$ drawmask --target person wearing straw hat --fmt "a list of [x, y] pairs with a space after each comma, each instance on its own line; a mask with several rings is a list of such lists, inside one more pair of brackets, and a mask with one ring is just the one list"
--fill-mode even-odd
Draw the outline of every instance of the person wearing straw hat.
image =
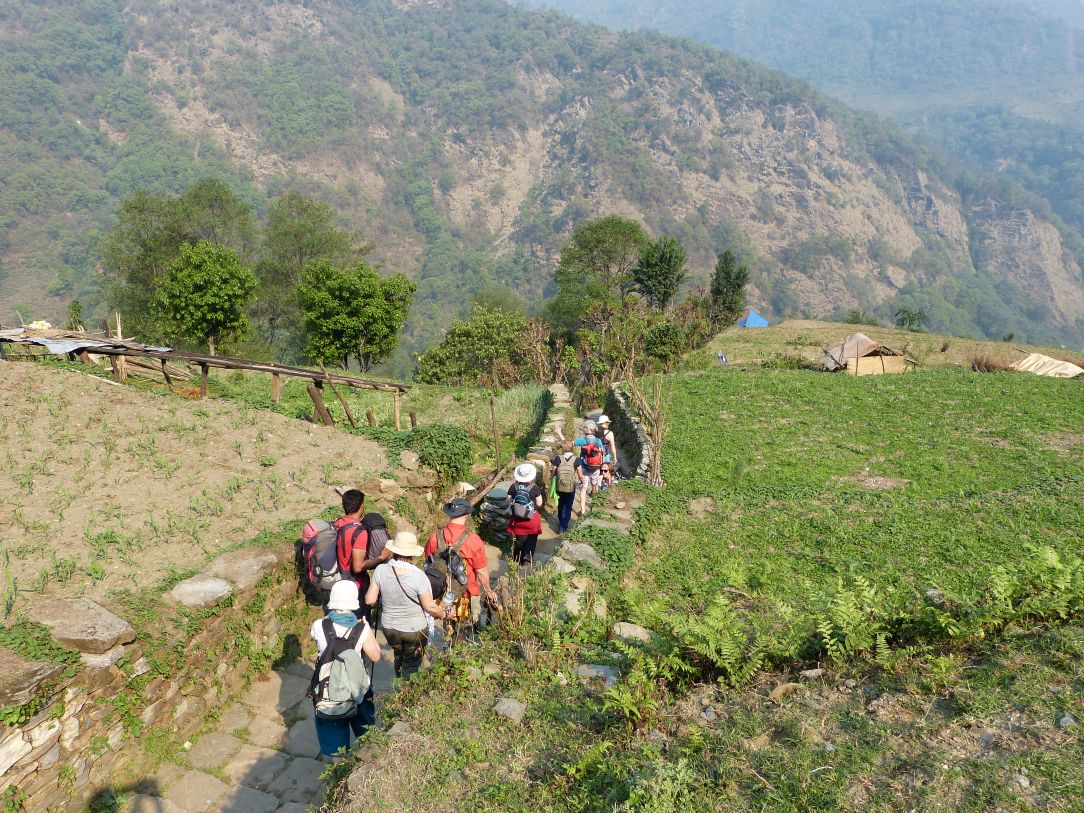
[[434, 599], [429, 578], [411, 561], [424, 553], [413, 532], [399, 531], [385, 549], [391, 553], [391, 560], [376, 567], [365, 597], [366, 604], [373, 606], [379, 600], [381, 604], [380, 627], [393, 653], [395, 676], [407, 679], [421, 668], [430, 625], [427, 615], [439, 620], [449, 620], [447, 613]]
[[514, 538], [512, 559], [521, 565], [533, 562], [536, 545], [541, 531], [541, 517], [539, 510], [543, 504], [542, 490], [536, 482], [538, 471], [533, 463], [526, 462], [517, 466], [514, 472], [514, 484], [507, 490], [513, 513], [507, 530]]
[[610, 465], [611, 471], [616, 472], [618, 465], [618, 455], [615, 435], [611, 428], [611, 421], [607, 415], [601, 414], [597, 420], [597, 430], [596, 434], [602, 442], [605, 457], [604, 462]]
[[[380, 660], [380, 650], [374, 634], [366, 621], [356, 614], [360, 607], [357, 585], [354, 580], [343, 580], [333, 584], [327, 606], [327, 616], [313, 622], [310, 633], [318, 649], [317, 670], [321, 659], [328, 646], [328, 626], [338, 640], [356, 637], [355, 649], [373, 664]], [[363, 703], [358, 704], [357, 712], [353, 717], [330, 720], [314, 716], [317, 737], [322, 755], [326, 758], [334, 758], [341, 749], [349, 748], [351, 733], [356, 737], [362, 736], [370, 725], [375, 724], [375, 710], [370, 692]], [[357, 628], [360, 624], [361, 630], [359, 635]]]

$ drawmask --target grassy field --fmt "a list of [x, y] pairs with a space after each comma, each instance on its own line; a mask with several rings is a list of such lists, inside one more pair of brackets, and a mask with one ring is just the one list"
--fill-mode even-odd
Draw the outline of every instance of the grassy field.
[[[1084, 564], [1084, 383], [1005, 373], [981, 374], [926, 366], [914, 375], [861, 378], [774, 369], [711, 369], [667, 378], [669, 433], [663, 452], [664, 490], [641, 489], [632, 541], [606, 531], [579, 532], [611, 565], [587, 587], [609, 601], [608, 619], [561, 617], [558, 607], [569, 577], [536, 576], [529, 582], [525, 618], [415, 681], [386, 708], [390, 717], [411, 722], [413, 734], [388, 740], [376, 734], [360, 794], [331, 800], [330, 810], [629, 811], [1069, 811], [1084, 810]], [[654, 644], [634, 648], [612, 639], [610, 625], [619, 620], [638, 621], [656, 632]], [[581, 663], [609, 664], [622, 672], [617, 687], [582, 686], [572, 672]], [[505, 696], [527, 706], [520, 728], [493, 715], [493, 703]]]
[[693, 355], [695, 362], [702, 365], [714, 362], [714, 354], [720, 350], [726, 353], [731, 364], [747, 364], [769, 360], [774, 356], [794, 356], [820, 361], [822, 350], [837, 344], [854, 332], [861, 332], [889, 347], [905, 353], [924, 367], [969, 367], [971, 358], [977, 354], [986, 354], [1010, 364], [1031, 352], [1040, 352], [1084, 366], [1084, 353], [1066, 349], [1043, 347], [1013, 342], [996, 342], [864, 325], [854, 325], [808, 320], [788, 320], [760, 329], [730, 328], [717, 335], [705, 350]]

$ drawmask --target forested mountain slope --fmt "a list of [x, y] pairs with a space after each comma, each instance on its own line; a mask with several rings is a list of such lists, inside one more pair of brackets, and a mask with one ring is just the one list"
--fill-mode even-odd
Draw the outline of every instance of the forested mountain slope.
[[830, 102], [802, 84], [702, 46], [653, 35], [617, 34], [486, 0], [415, 3], [406, 0], [160, 3], [149, 0], [25, 4], [0, 1], [0, 82], [9, 90], [0, 101], [0, 210], [4, 217], [0, 262], [0, 319], [10, 321], [12, 305], [55, 317], [73, 295], [87, 296], [96, 275], [96, 230], [108, 225], [119, 200], [137, 188], [176, 192], [205, 173], [228, 177], [259, 210], [282, 189], [298, 188], [323, 197], [346, 213], [376, 245], [373, 257], [420, 280], [405, 346], [415, 350], [435, 336], [480, 287], [506, 286], [537, 300], [548, 285], [553, 255], [571, 226], [585, 217], [614, 211], [640, 218], [656, 233], [673, 233], [689, 247], [694, 280], [704, 282], [716, 251], [729, 246], [752, 265], [755, 302], [779, 313], [825, 314], [859, 306], [888, 315], [898, 306], [922, 308], [934, 329], [1067, 343], [1084, 339], [1084, 288], [1072, 230], [1057, 228], [1037, 211], [1040, 202], [974, 178], [961, 179], [896, 131]]

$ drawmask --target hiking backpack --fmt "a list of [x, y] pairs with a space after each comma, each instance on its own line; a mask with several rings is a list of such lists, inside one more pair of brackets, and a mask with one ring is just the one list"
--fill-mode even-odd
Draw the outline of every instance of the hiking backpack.
[[379, 513], [370, 513], [363, 516], [360, 524], [366, 531], [368, 535], [366, 550], [366, 559], [375, 559], [382, 554], [390, 538], [387, 529], [385, 520]]
[[585, 465], [591, 469], [596, 470], [600, 468], [604, 461], [604, 452], [602, 442], [593, 436], [583, 448], [583, 454]]
[[342, 529], [336, 530], [332, 524], [323, 520], [314, 520], [306, 525], [306, 530], [312, 529], [316, 532], [302, 541], [302, 552], [305, 563], [306, 573], [310, 584], [317, 589], [329, 591], [333, 585], [342, 579], [338, 563], [338, 540]]
[[536, 512], [536, 506], [530, 494], [531, 490], [530, 486], [518, 483], [513, 486], [514, 492], [512, 502], [512, 511], [513, 517], [517, 520], [524, 521], [532, 519]]
[[424, 573], [430, 582], [434, 600], [439, 600], [451, 586], [453, 578], [461, 586], [467, 585], [468, 577], [465, 564], [460, 553], [462, 547], [471, 532], [469, 528], [464, 527], [462, 532], [452, 545], [446, 545], [443, 529], [437, 532], [437, 550], [428, 558]]
[[326, 618], [321, 622], [327, 644], [315, 667], [308, 694], [315, 702], [316, 717], [329, 720], [343, 720], [353, 717], [370, 686], [371, 679], [362, 659], [355, 648], [365, 627], [365, 623], [359, 623], [352, 628], [347, 636], [341, 638], [337, 636], [331, 618]]
[[575, 491], [577, 481], [576, 468], [576, 457], [570, 453], [566, 453], [561, 456], [556, 475], [557, 491], [560, 493], [569, 493]]

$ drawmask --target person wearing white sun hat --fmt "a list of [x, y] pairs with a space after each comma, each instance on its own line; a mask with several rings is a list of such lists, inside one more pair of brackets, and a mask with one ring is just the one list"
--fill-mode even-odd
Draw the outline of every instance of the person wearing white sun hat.
[[596, 434], [603, 443], [604, 455], [604, 462], [610, 464], [613, 471], [616, 471], [618, 464], [618, 457], [615, 434], [611, 429], [611, 422], [608, 416], [604, 414], [597, 419], [598, 430]]
[[[321, 666], [320, 657], [324, 655], [329, 643], [329, 632], [339, 639], [356, 639], [352, 647], [372, 663], [380, 660], [380, 649], [372, 630], [364, 619], [359, 619], [355, 612], [360, 608], [357, 583], [351, 579], [339, 581], [333, 585], [327, 605], [327, 615], [313, 623], [310, 633], [318, 648], [317, 673]], [[357, 713], [353, 717], [330, 720], [314, 716], [316, 731], [322, 755], [328, 758], [334, 757], [341, 749], [349, 747], [351, 732], [357, 737], [361, 737], [372, 722], [365, 713], [364, 704], [359, 704]]]
[[512, 507], [512, 516], [507, 530], [514, 537], [513, 560], [522, 565], [533, 562], [536, 544], [541, 531], [541, 517], [539, 510], [543, 504], [543, 495], [540, 487], [536, 482], [539, 472], [533, 463], [528, 462], [518, 465], [514, 472], [514, 483], [508, 491], [508, 497]]
[[393, 652], [396, 677], [408, 678], [420, 669], [428, 639], [429, 623], [427, 615], [439, 620], [448, 620], [448, 614], [434, 599], [429, 578], [411, 561], [424, 553], [413, 532], [401, 531], [386, 546], [393, 559], [376, 567], [365, 598], [366, 603], [371, 606], [380, 600], [381, 608], [379, 624]]

